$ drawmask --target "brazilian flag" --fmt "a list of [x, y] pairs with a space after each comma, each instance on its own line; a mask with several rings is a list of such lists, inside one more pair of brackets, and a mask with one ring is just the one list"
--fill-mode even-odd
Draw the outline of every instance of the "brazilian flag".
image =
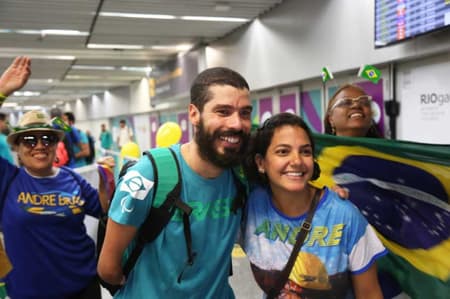
[[317, 184], [331, 186], [337, 184], [350, 190], [349, 198], [360, 210], [377, 232], [384, 245], [389, 251], [388, 255], [379, 260], [378, 267], [381, 274], [388, 275], [396, 281], [401, 289], [413, 299], [449, 299], [450, 293], [450, 146], [433, 145], [372, 138], [338, 137], [329, 135], [315, 134], [317, 156], [322, 172]]

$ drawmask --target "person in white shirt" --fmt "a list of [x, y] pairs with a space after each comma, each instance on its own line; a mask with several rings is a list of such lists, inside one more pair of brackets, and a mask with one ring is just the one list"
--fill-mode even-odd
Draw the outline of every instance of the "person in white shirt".
[[126, 121], [123, 119], [121, 119], [119, 123], [120, 128], [119, 129], [119, 133], [117, 139], [117, 144], [120, 150], [122, 147], [122, 146], [126, 144], [126, 143], [133, 142], [133, 133], [131, 129], [126, 125]]

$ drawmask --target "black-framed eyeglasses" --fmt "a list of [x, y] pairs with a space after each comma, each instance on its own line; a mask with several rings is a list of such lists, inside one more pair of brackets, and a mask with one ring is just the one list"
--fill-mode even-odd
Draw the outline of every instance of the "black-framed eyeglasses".
[[371, 105], [372, 97], [368, 95], [363, 95], [354, 98], [350, 97], [345, 97], [337, 99], [330, 109], [330, 111], [338, 107], [343, 108], [347, 108], [351, 107], [354, 103], [364, 106], [368, 107]]
[[23, 135], [19, 137], [18, 141], [23, 144], [27, 147], [29, 148], [33, 148], [37, 146], [39, 139], [45, 147], [53, 146], [58, 142], [58, 138], [56, 135], [50, 134], [45, 134], [43, 135]]

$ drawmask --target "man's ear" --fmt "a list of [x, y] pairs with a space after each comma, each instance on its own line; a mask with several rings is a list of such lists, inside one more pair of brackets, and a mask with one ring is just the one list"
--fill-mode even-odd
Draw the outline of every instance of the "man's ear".
[[188, 113], [191, 124], [195, 127], [200, 123], [200, 112], [197, 107], [193, 104], [189, 104]]

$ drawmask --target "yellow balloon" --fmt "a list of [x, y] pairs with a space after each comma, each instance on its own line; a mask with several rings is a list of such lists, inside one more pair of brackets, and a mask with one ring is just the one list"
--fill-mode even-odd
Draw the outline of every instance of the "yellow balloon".
[[128, 142], [122, 146], [120, 154], [121, 154], [121, 158], [127, 157], [138, 158], [140, 157], [140, 150], [139, 145], [133, 142]]
[[177, 123], [173, 122], [167, 122], [162, 125], [161, 125], [157, 131], [156, 136], [156, 143], [158, 147], [165, 147], [170, 146], [179, 142], [181, 138], [182, 134], [182, 131], [180, 127]]

